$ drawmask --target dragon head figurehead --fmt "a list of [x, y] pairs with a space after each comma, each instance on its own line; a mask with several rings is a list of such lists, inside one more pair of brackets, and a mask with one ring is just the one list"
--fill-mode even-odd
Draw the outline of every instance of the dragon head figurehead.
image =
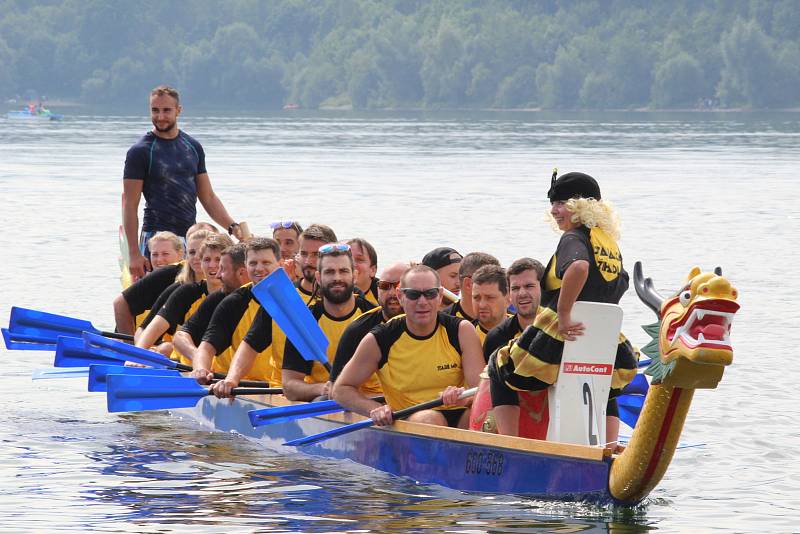
[[702, 272], [697, 266], [691, 270], [686, 282], [674, 296], [665, 299], [655, 291], [651, 278], [643, 279], [641, 263], [637, 262], [634, 269], [634, 284], [640, 299], [658, 315], [659, 322], [643, 328], [654, 338], [642, 351], [653, 359], [646, 372], [653, 377], [654, 383], [683, 388], [715, 388], [722, 376], [724, 368], [732, 362], [733, 354], [730, 338], [730, 331], [733, 317], [740, 307], [736, 300], [739, 293], [722, 274], [719, 268], [712, 272]]

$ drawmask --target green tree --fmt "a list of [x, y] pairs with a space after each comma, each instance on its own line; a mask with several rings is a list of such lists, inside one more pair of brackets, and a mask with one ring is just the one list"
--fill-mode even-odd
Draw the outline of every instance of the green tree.
[[660, 64], [656, 69], [652, 92], [652, 101], [655, 106], [663, 108], [680, 107], [693, 107], [700, 98], [711, 95], [704, 93], [705, 87], [702, 68], [697, 60], [686, 52], [680, 52], [679, 54]]

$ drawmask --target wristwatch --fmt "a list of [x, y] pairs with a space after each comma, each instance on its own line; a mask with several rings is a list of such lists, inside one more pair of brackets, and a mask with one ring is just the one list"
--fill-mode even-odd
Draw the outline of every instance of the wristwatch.
[[228, 226], [227, 231], [229, 235], [233, 235], [233, 231], [235, 227], [239, 227], [240, 226], [239, 223], [235, 222], [233, 222]]

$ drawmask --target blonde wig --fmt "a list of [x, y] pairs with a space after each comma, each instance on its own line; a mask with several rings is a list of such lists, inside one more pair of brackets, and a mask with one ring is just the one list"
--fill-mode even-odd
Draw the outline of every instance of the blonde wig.
[[[573, 214], [571, 218], [572, 222], [577, 222], [589, 228], [598, 227], [605, 231], [611, 237], [616, 240], [620, 240], [620, 223], [619, 218], [614, 209], [613, 204], [608, 201], [591, 198], [572, 198], [565, 202], [566, 208]], [[548, 211], [547, 215], [551, 224], [555, 230], [559, 230], [554, 218]]]

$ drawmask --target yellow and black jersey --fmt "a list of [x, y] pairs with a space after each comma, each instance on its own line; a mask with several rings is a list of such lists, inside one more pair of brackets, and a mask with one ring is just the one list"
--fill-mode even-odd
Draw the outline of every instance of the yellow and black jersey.
[[[317, 301], [309, 307], [313, 315], [329, 342], [327, 354], [329, 364], [334, 361], [339, 342], [346, 328], [356, 319], [364, 313], [376, 307], [361, 297], [356, 297], [353, 309], [347, 316], [337, 318], [330, 315], [325, 312], [323, 300]], [[281, 368], [306, 374], [306, 383], [321, 383], [329, 380], [329, 373], [319, 361], [308, 361], [303, 358], [292, 342], [286, 339]]]
[[[202, 340], [209, 343], [214, 347], [217, 357], [214, 361], [218, 368], [213, 370], [225, 373], [230, 369], [230, 358], [226, 361], [220, 357], [229, 348], [231, 357], [247, 334], [261, 306], [252, 294], [252, 282], [236, 290], [222, 300], [214, 312]], [[244, 378], [250, 380], [268, 381], [273, 374], [271, 367], [271, 350], [263, 353], [259, 353], [252, 369]]]
[[297, 290], [303, 301], [306, 305], [310, 305], [314, 301], [319, 300], [319, 296], [313, 291], [309, 291], [303, 288], [301, 283], [303, 278], [301, 278], [295, 281], [294, 285]]
[[477, 320], [466, 313], [461, 306], [460, 300], [441, 310], [445, 314], [463, 319], [465, 319], [471, 323], [476, 325]]
[[[559, 333], [557, 307], [563, 277], [567, 269], [574, 261], [585, 260], [589, 265], [588, 277], [576, 300], [617, 304], [628, 287], [628, 275], [622, 265], [622, 257], [616, 241], [600, 228], [579, 227], [563, 233], [556, 251], [546, 267], [542, 287], [542, 306], [532, 325], [510, 346], [499, 349], [496, 354], [495, 363], [499, 378], [512, 389], [532, 391], [545, 388], [557, 381], [563, 348], [563, 339]], [[613, 390], [621, 388], [632, 380], [636, 373], [637, 361], [632, 345], [620, 334], [611, 386]]]
[[175, 279], [183, 267], [183, 261], [175, 264], [165, 266], [152, 271], [123, 291], [122, 295], [129, 307], [131, 314], [135, 319], [135, 324], [137, 328], [141, 326], [149, 311], [154, 308], [156, 302], [161, 294], [169, 287], [175, 283]]
[[258, 311], [254, 320], [244, 339], [259, 355], [257, 359], [263, 354], [269, 355], [269, 361], [270, 375], [267, 380], [272, 387], [281, 387], [282, 351], [279, 355], [275, 353], [276, 348], [274, 340], [279, 339], [284, 340], [280, 345], [281, 349], [285, 343], [285, 336], [267, 311], [262, 306]]
[[[344, 367], [352, 358], [358, 346], [364, 337], [376, 326], [385, 322], [385, 317], [380, 307], [376, 307], [364, 313], [350, 324], [343, 333], [338, 345], [333, 362], [330, 380], [335, 382]], [[373, 375], [367, 382], [362, 385], [360, 389], [363, 394], [378, 394], [382, 392], [377, 376]]]
[[208, 294], [207, 282], [203, 280], [199, 282], [184, 284], [174, 290], [165, 303], [158, 311], [156, 315], [161, 317], [169, 323], [167, 332], [171, 335], [175, 333], [176, 329], [186, 321], [199, 307], [202, 302]]
[[476, 334], [477, 332], [481, 345], [482, 347], [488, 333], [488, 330], [487, 330], [479, 323], [475, 325]]
[[458, 330], [463, 319], [439, 312], [437, 316], [437, 326], [431, 334], [425, 337], [417, 337], [408, 330], [404, 315], [372, 328], [372, 332], [382, 353], [377, 374], [387, 402], [395, 411], [436, 398], [448, 386], [465, 386]]
[[366, 291], [362, 291], [356, 287], [356, 293], [363, 298], [376, 306], [379, 306], [378, 293], [378, 281], [376, 277], [372, 277], [370, 283], [370, 287]]
[[219, 304], [228, 294], [221, 290], [217, 290], [206, 297], [198, 307], [196, 311], [186, 320], [180, 328], [180, 330], [186, 332], [192, 337], [193, 342], [197, 347], [201, 342], [215, 310]]

